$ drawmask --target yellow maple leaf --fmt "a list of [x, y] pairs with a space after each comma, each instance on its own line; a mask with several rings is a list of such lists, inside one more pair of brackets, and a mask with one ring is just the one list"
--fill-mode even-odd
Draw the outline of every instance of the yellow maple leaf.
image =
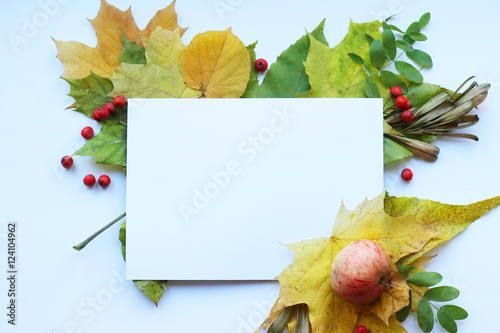
[[[350, 333], [359, 325], [364, 324], [374, 333], [380, 332], [401, 333], [408, 332], [399, 324], [394, 314], [409, 304], [409, 287], [395, 265], [410, 259], [409, 263], [421, 267], [432, 257], [420, 257], [430, 248], [440, 241], [451, 238], [475, 220], [500, 203], [500, 197], [494, 198], [465, 206], [456, 206], [412, 198], [386, 198], [382, 194], [372, 200], [364, 200], [353, 212], [342, 206], [337, 215], [331, 237], [311, 239], [286, 246], [294, 253], [294, 261], [278, 277], [280, 284], [280, 296], [266, 320], [257, 331], [268, 328], [283, 309], [288, 309], [299, 304], [307, 304], [312, 333]], [[334, 293], [330, 285], [330, 268], [333, 260], [340, 250], [350, 243], [360, 239], [370, 239], [378, 242], [386, 249], [391, 259], [393, 289], [384, 291], [380, 297], [368, 305], [360, 306], [350, 304]], [[289, 322], [289, 330], [294, 328], [294, 320]]]
[[181, 36], [186, 29], [180, 28], [177, 22], [177, 15], [175, 11], [175, 0], [167, 7], [157, 12], [144, 30], [140, 30], [137, 26], [135, 22], [130, 9], [123, 11], [113, 6], [108, 4], [105, 0], [101, 0], [101, 6], [98, 14], [95, 19], [89, 20], [95, 31], [98, 42], [96, 48], [93, 48], [81, 43], [73, 41], [66, 42], [54, 40], [58, 50], [58, 57], [64, 65], [64, 69], [63, 78], [73, 78], [75, 79], [87, 77], [91, 71], [101, 76], [109, 78], [113, 76], [113, 71], [119, 64], [119, 59], [123, 45], [122, 40], [122, 31], [127, 39], [136, 42], [139, 46], [143, 46], [142, 37], [149, 37], [158, 25], [169, 30], [174, 30], [179, 29]]
[[239, 98], [245, 91], [250, 74], [250, 56], [248, 51], [242, 42], [231, 32], [231, 28], [224, 31], [210, 31], [196, 35], [191, 42], [182, 53], [180, 59], [179, 64], [183, 76], [188, 87], [202, 91], [207, 98]]

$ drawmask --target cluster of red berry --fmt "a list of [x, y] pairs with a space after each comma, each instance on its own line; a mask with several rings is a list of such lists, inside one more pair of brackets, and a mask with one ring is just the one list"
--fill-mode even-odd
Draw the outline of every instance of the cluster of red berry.
[[109, 115], [111, 113], [115, 112], [117, 106], [118, 107], [123, 107], [126, 103], [126, 99], [122, 96], [116, 96], [113, 101], [113, 103], [108, 103], [94, 110], [92, 116], [94, 120], [98, 121], [106, 119]]
[[[403, 122], [408, 123], [414, 120], [414, 113], [410, 110], [412, 107], [412, 103], [404, 96], [403, 96], [401, 88], [395, 86], [390, 89], [390, 96], [395, 99], [395, 105], [397, 109], [403, 110], [401, 113], [401, 118]], [[406, 168], [402, 170], [401, 177], [404, 181], [410, 181], [413, 177], [413, 173], [410, 169]]]
[[403, 110], [401, 113], [401, 118], [403, 122], [407, 123], [413, 121], [414, 117], [413, 113], [410, 109], [412, 108], [412, 104], [406, 97], [402, 95], [402, 91], [400, 87], [395, 86], [390, 89], [390, 94], [392, 98], [395, 98], [395, 104], [398, 109]]
[[[121, 107], [125, 106], [126, 102], [124, 96], [116, 96], [113, 101], [113, 103], [109, 103], [94, 110], [92, 115], [93, 119], [97, 121], [105, 119], [109, 116], [110, 113], [115, 112], [116, 107]], [[81, 134], [87, 140], [91, 139], [94, 135], [94, 131], [92, 127], [88, 126], [82, 129]], [[105, 175], [101, 175], [97, 181], [101, 187], [106, 187], [110, 185], [111, 180], [109, 176]], [[71, 156], [64, 156], [61, 160], [62, 166], [67, 169], [73, 165], [73, 160]], [[96, 179], [94, 175], [90, 174], [85, 176], [83, 181], [86, 186], [92, 186], [96, 183]]]

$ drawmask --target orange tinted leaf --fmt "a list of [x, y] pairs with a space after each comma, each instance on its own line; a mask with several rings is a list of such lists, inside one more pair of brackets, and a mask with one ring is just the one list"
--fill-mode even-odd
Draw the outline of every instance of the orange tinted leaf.
[[170, 30], [180, 29], [181, 36], [186, 29], [181, 29], [177, 23], [177, 15], [175, 11], [175, 0], [167, 7], [157, 12], [144, 31], [138, 28], [135, 22], [130, 9], [123, 11], [109, 4], [105, 0], [101, 0], [101, 7], [98, 14], [94, 19], [90, 21], [95, 31], [97, 38], [97, 46], [93, 48], [78, 42], [69, 42], [55, 41], [58, 51], [57, 57], [61, 60], [65, 68], [62, 78], [83, 78], [88, 76], [91, 71], [101, 76], [109, 78], [113, 76], [113, 71], [119, 64], [119, 59], [123, 45], [122, 40], [122, 31], [127, 39], [136, 42], [139, 46], [143, 46], [141, 37], [148, 37], [157, 26]]

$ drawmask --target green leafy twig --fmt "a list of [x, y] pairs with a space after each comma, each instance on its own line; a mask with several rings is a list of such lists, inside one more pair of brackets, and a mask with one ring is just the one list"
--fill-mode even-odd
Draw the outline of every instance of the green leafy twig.
[[[411, 289], [409, 305], [396, 313], [396, 318], [401, 322], [405, 320], [412, 309], [412, 303], [413, 293], [418, 294], [421, 298], [416, 309], [417, 315], [417, 322], [422, 331], [426, 333], [432, 331], [434, 324], [434, 312], [433, 308], [437, 310], [437, 319], [441, 326], [448, 332], [453, 333], [457, 333], [457, 327], [456, 320], [462, 320], [468, 318], [468, 313], [461, 307], [454, 305], [446, 305], [438, 307], [431, 302], [448, 302], [457, 298], [460, 294], [459, 290], [450, 286], [445, 286], [433, 287], [442, 281], [443, 277], [439, 273], [422, 271], [409, 275], [410, 272], [418, 267], [404, 265], [397, 268], [405, 279]], [[420, 291], [417, 287], [425, 290], [425, 292]]]

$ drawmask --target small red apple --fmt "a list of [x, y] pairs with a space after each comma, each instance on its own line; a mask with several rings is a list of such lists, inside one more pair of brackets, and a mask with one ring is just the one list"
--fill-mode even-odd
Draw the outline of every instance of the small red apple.
[[391, 274], [391, 262], [389, 256], [386, 251], [381, 245], [374, 241], [365, 239], [356, 241], [348, 245], [339, 252], [332, 263], [330, 279], [333, 290], [346, 301], [356, 305], [364, 305], [369, 303], [379, 297], [382, 292], [388, 288], [393, 289], [390, 284]]

